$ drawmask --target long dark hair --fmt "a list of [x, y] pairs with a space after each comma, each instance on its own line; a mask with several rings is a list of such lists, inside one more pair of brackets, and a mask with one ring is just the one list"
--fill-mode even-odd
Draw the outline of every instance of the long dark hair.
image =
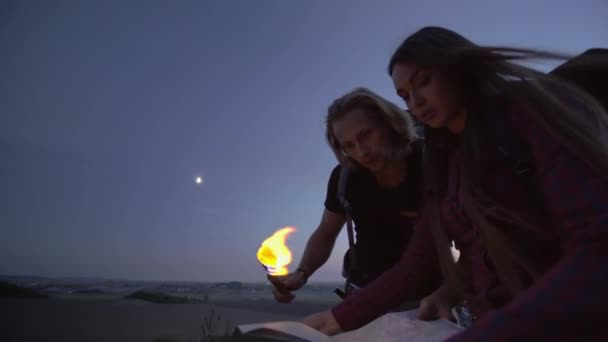
[[[461, 136], [462, 155], [460, 167], [461, 204], [473, 226], [477, 227], [502, 282], [515, 294], [526, 288], [554, 262], [557, 255], [544, 257], [531, 253], [552, 239], [540, 230], [535, 220], [523, 213], [509, 209], [492, 199], [483, 188], [480, 181], [484, 171], [480, 167], [488, 156], [487, 145], [482, 142], [484, 135], [482, 121], [484, 113], [493, 112], [493, 115], [505, 112], [505, 106], [523, 111], [571, 152], [597, 170], [604, 173], [608, 172], [608, 147], [602, 134], [608, 126], [608, 115], [603, 107], [593, 98], [572, 84], [513, 62], [517, 60], [553, 58], [563, 59], [568, 56], [533, 50], [501, 47], [485, 47], [479, 46], [455, 32], [441, 27], [425, 27], [411, 35], [400, 45], [391, 58], [388, 69], [390, 75], [395, 65], [401, 63], [411, 63], [421, 67], [438, 70], [454, 90], [461, 104], [468, 114], [466, 127]], [[432, 220], [431, 224], [444, 276], [454, 280], [457, 272], [448, 249], [447, 235], [442, 226], [439, 208], [440, 199], [445, 195], [447, 183], [447, 160], [449, 152], [442, 143], [450, 134], [444, 129], [425, 128], [426, 145], [423, 165], [425, 177], [425, 205]], [[499, 104], [491, 98], [497, 94], [506, 101]]]

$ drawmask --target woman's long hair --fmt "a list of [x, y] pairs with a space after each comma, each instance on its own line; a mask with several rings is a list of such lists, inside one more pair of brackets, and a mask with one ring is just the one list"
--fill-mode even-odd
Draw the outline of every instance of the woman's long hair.
[[[421, 67], [438, 70], [450, 84], [461, 104], [468, 114], [466, 127], [461, 136], [460, 192], [461, 206], [482, 238], [500, 279], [513, 294], [520, 292], [546, 271], [559, 252], [553, 257], [538, 254], [539, 246], [545, 246], [551, 238], [539, 228], [538, 222], [522, 213], [505, 207], [491, 198], [482, 186], [481, 181], [484, 172], [481, 167], [492, 152], [482, 140], [484, 136], [484, 127], [481, 122], [485, 113], [498, 114], [508, 112], [503, 105], [487, 99], [493, 94], [499, 94], [513, 110], [525, 111], [535, 122], [576, 156], [604, 175], [608, 170], [608, 147], [602, 134], [608, 126], [608, 115], [605, 110], [594, 98], [570, 83], [512, 62], [518, 60], [554, 58], [562, 59], [567, 57], [535, 50], [498, 47], [481, 47], [450, 30], [438, 27], [425, 27], [410, 36], [400, 45], [391, 58], [388, 69], [390, 75], [395, 65], [401, 63], [411, 63]], [[455, 280], [456, 269], [448, 249], [447, 235], [442, 226], [439, 208], [440, 201], [446, 192], [449, 154], [443, 141], [450, 135], [446, 129], [433, 129], [425, 126], [426, 145], [423, 165], [425, 178], [425, 204], [432, 220], [431, 224], [444, 277]]]
[[407, 112], [395, 104], [366, 88], [360, 87], [334, 100], [332, 104], [329, 106], [326, 118], [326, 139], [328, 144], [334, 153], [337, 159], [340, 163], [350, 167], [358, 167], [355, 162], [346, 156], [342, 147], [336, 138], [333, 129], [333, 124], [337, 121], [341, 120], [351, 111], [355, 109], [366, 109], [373, 120], [389, 128], [390, 134], [391, 151], [386, 151], [389, 156], [394, 159], [401, 159], [407, 156], [411, 151], [411, 144], [417, 137], [412, 118]]

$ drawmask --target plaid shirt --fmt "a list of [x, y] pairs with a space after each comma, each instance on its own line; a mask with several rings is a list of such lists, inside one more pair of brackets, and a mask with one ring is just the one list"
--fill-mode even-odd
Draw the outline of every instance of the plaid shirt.
[[561, 252], [559, 260], [533, 285], [500, 310], [490, 311], [469, 329], [449, 340], [455, 341], [568, 340], [608, 340], [608, 332], [602, 323], [608, 316], [608, 218], [608, 175], [599, 173], [571, 153], [525, 115], [512, 115], [513, 124], [530, 145], [536, 166], [539, 185], [546, 207], [551, 217], [552, 224], [545, 224], [540, 227], [558, 236]]
[[[527, 115], [513, 114], [511, 118], [515, 129], [530, 146], [534, 159], [540, 191], [551, 219], [538, 227], [559, 238], [556, 242], [561, 251], [559, 258], [535, 284], [502, 307], [492, 297], [504, 299], [504, 294], [484, 257], [485, 252], [458, 208], [456, 167], [459, 153], [453, 154], [448, 194], [442, 204], [442, 218], [448, 232], [455, 240], [461, 251], [471, 257], [474, 289], [479, 295], [477, 306], [481, 317], [472, 327], [450, 339], [452, 341], [539, 340], [606, 340], [608, 336], [601, 323], [608, 315], [608, 270], [604, 270], [608, 262], [608, 176], [595, 171], [561, 145], [544, 130], [536, 125]], [[332, 309], [335, 318], [344, 330], [357, 328], [381, 315], [411, 296], [436, 268], [436, 259], [430, 234], [422, 221], [416, 229], [413, 239], [398, 264], [375, 281]], [[487, 191], [505, 206], [524, 211], [534, 207], [532, 198], [527, 195], [521, 182], [514, 178], [510, 169], [506, 167], [486, 175]]]

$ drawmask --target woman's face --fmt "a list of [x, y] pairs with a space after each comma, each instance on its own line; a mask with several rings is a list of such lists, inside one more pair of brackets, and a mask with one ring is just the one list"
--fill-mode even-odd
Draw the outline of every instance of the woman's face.
[[389, 136], [390, 132], [388, 127], [373, 119], [369, 109], [362, 108], [356, 108], [346, 113], [343, 118], [334, 122], [332, 126], [333, 132], [345, 155], [373, 173], [380, 171], [384, 168], [392, 150]]
[[414, 64], [406, 63], [400, 63], [394, 65], [393, 71], [391, 75], [396, 92], [406, 103], [413, 115], [424, 124], [433, 128], [442, 128], [446, 127], [451, 130], [454, 120], [459, 121], [463, 113], [462, 109], [457, 104], [455, 92], [441, 76], [438, 71], [420, 67]]

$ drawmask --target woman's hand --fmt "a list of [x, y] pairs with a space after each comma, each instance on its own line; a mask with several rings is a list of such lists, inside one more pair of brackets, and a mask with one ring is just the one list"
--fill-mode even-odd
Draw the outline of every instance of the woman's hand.
[[424, 298], [420, 302], [420, 306], [418, 309], [418, 313], [417, 318], [424, 321], [428, 321], [443, 318], [454, 322], [456, 320], [452, 314], [452, 307], [457, 303], [456, 296], [451, 294], [448, 286], [444, 284], [436, 291]]
[[342, 332], [342, 330], [335, 319], [331, 311], [325, 311], [313, 314], [303, 319], [302, 323], [303, 323], [327, 335], [331, 336]]
[[417, 319], [428, 321], [428, 320], [445, 319], [452, 321], [456, 321], [451, 310], [455, 303], [454, 297], [448, 294], [447, 288], [442, 287], [430, 295], [421, 300], [417, 315]]
[[436, 294], [431, 294], [423, 299], [420, 303], [417, 316], [418, 319], [427, 321], [430, 320], [434, 320], [442, 318], [447, 319], [453, 321], [455, 320], [451, 312], [451, 305], [450, 305], [440, 297], [435, 295]]

